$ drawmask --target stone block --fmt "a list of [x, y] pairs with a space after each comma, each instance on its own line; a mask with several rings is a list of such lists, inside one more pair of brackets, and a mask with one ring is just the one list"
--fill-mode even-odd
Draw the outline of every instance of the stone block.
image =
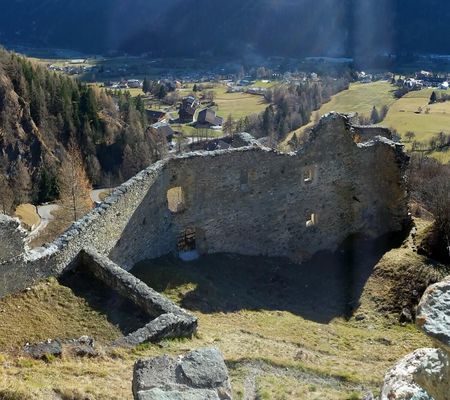
[[183, 357], [175, 358], [167, 356], [158, 357], [151, 359], [137, 361], [134, 367], [132, 388], [135, 400], [232, 400], [232, 395], [228, 372], [222, 355], [217, 348], [195, 350]]

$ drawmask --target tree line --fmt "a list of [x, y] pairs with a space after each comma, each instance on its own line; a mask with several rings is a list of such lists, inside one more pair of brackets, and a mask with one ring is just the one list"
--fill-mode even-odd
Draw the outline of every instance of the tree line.
[[[314, 110], [318, 110], [322, 105], [330, 100], [333, 95], [349, 88], [349, 80], [345, 78], [329, 78], [325, 77], [317, 82], [306, 82], [298, 84], [281, 85], [273, 89], [266, 90], [265, 98], [270, 104], [261, 114], [246, 117], [239, 120], [234, 127], [234, 132], [247, 132], [258, 138], [263, 137], [268, 137], [271, 146], [274, 146], [290, 132], [309, 123]], [[229, 118], [226, 122], [225, 129], [229, 129]]]

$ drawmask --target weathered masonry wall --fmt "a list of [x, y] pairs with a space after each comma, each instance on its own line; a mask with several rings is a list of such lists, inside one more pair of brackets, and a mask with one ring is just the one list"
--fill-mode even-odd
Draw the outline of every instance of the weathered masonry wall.
[[27, 234], [25, 230], [20, 228], [20, 224], [19, 220], [0, 214], [0, 265], [13, 259], [21, 257], [24, 251], [24, 245]]
[[[172, 160], [164, 169], [157, 184], [153, 186], [131, 218], [121, 240], [111, 252], [111, 258], [128, 269], [138, 261], [177, 251], [177, 244], [186, 231], [194, 232], [196, 248], [200, 253], [229, 252], [250, 255], [285, 256], [299, 262], [322, 249], [334, 250], [349, 234], [361, 232], [374, 237], [403, 228], [407, 214], [407, 195], [402, 181], [406, 160], [401, 146], [381, 137], [356, 145], [346, 120], [339, 116], [332, 116], [322, 122], [303, 151], [289, 155], [255, 147], [201, 155], [191, 154]], [[183, 194], [181, 212], [171, 212], [167, 205], [167, 190], [181, 188]]]
[[126, 269], [130, 269], [136, 262], [178, 251], [183, 238], [200, 253], [231, 252], [250, 255], [285, 256], [297, 261], [304, 260], [319, 250], [333, 250], [351, 233], [363, 233], [376, 237], [388, 232], [401, 230], [408, 220], [407, 197], [404, 173], [407, 162], [402, 146], [385, 138], [385, 130], [375, 130], [384, 136], [371, 135], [370, 128], [352, 127], [347, 117], [337, 114], [331, 114], [323, 118], [304, 147], [298, 153], [282, 154], [260, 146], [245, 135], [241, 137], [244, 147], [221, 151], [192, 153], [157, 163], [117, 189], [107, 201], [75, 225], [43, 253], [24, 253], [21, 259], [14, 262], [4, 261], [0, 268], [0, 296], [22, 288], [37, 279], [61, 273], [84, 247], [91, 247]]
[[[130, 216], [140, 203], [154, 183], [157, 181], [166, 162], [158, 162], [140, 173], [117, 189], [101, 206], [95, 209], [82, 219], [76, 223], [64, 234], [44, 249], [28, 252], [24, 250], [24, 246], [22, 243], [22, 253], [13, 258], [0, 259], [0, 297], [23, 289], [41, 279], [51, 276], [58, 276], [64, 269], [68, 267], [78, 254], [85, 247], [92, 247], [102, 254], [107, 254], [114, 247], [121, 237], [124, 229], [129, 222]], [[6, 224], [0, 222], [0, 232], [7, 232], [12, 235], [10, 223]], [[0, 241], [0, 252], [4, 254], [4, 249], [9, 247], [9, 243], [6, 239]], [[14, 248], [18, 254], [19, 242], [16, 239]]]

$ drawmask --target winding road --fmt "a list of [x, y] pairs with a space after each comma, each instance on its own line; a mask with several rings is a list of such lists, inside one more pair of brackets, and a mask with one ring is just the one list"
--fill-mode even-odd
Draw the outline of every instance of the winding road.
[[[43, 205], [36, 206], [37, 212], [40, 218], [40, 222], [39, 223], [34, 230], [30, 232], [29, 237], [29, 241], [35, 238], [41, 234], [43, 230], [47, 227], [50, 222], [55, 219], [53, 212], [58, 210], [61, 206], [57, 204], [45, 204]], [[92, 190], [90, 194], [91, 199], [96, 205], [102, 202], [100, 197], [101, 193], [108, 192], [112, 192], [113, 189], [104, 188], [100, 189]]]
[[29, 238], [30, 239], [36, 238], [48, 225], [54, 218], [52, 212], [57, 210], [60, 206], [56, 204], [47, 204], [45, 205], [37, 206], [37, 211], [40, 218], [40, 222], [34, 230], [30, 233]]

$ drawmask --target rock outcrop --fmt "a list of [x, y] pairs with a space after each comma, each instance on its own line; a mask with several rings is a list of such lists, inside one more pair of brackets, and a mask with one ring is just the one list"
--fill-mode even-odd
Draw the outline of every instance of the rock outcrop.
[[398, 364], [387, 373], [382, 391], [381, 400], [450, 400], [450, 277], [445, 280], [428, 288], [421, 300], [417, 312], [416, 324], [426, 334], [432, 338], [440, 348], [436, 349], [420, 349], [402, 359]]
[[226, 366], [221, 352], [214, 348], [194, 350], [183, 357], [177, 358], [166, 356], [137, 361], [134, 367], [133, 380], [133, 392], [135, 400], [232, 400], [231, 387]]

